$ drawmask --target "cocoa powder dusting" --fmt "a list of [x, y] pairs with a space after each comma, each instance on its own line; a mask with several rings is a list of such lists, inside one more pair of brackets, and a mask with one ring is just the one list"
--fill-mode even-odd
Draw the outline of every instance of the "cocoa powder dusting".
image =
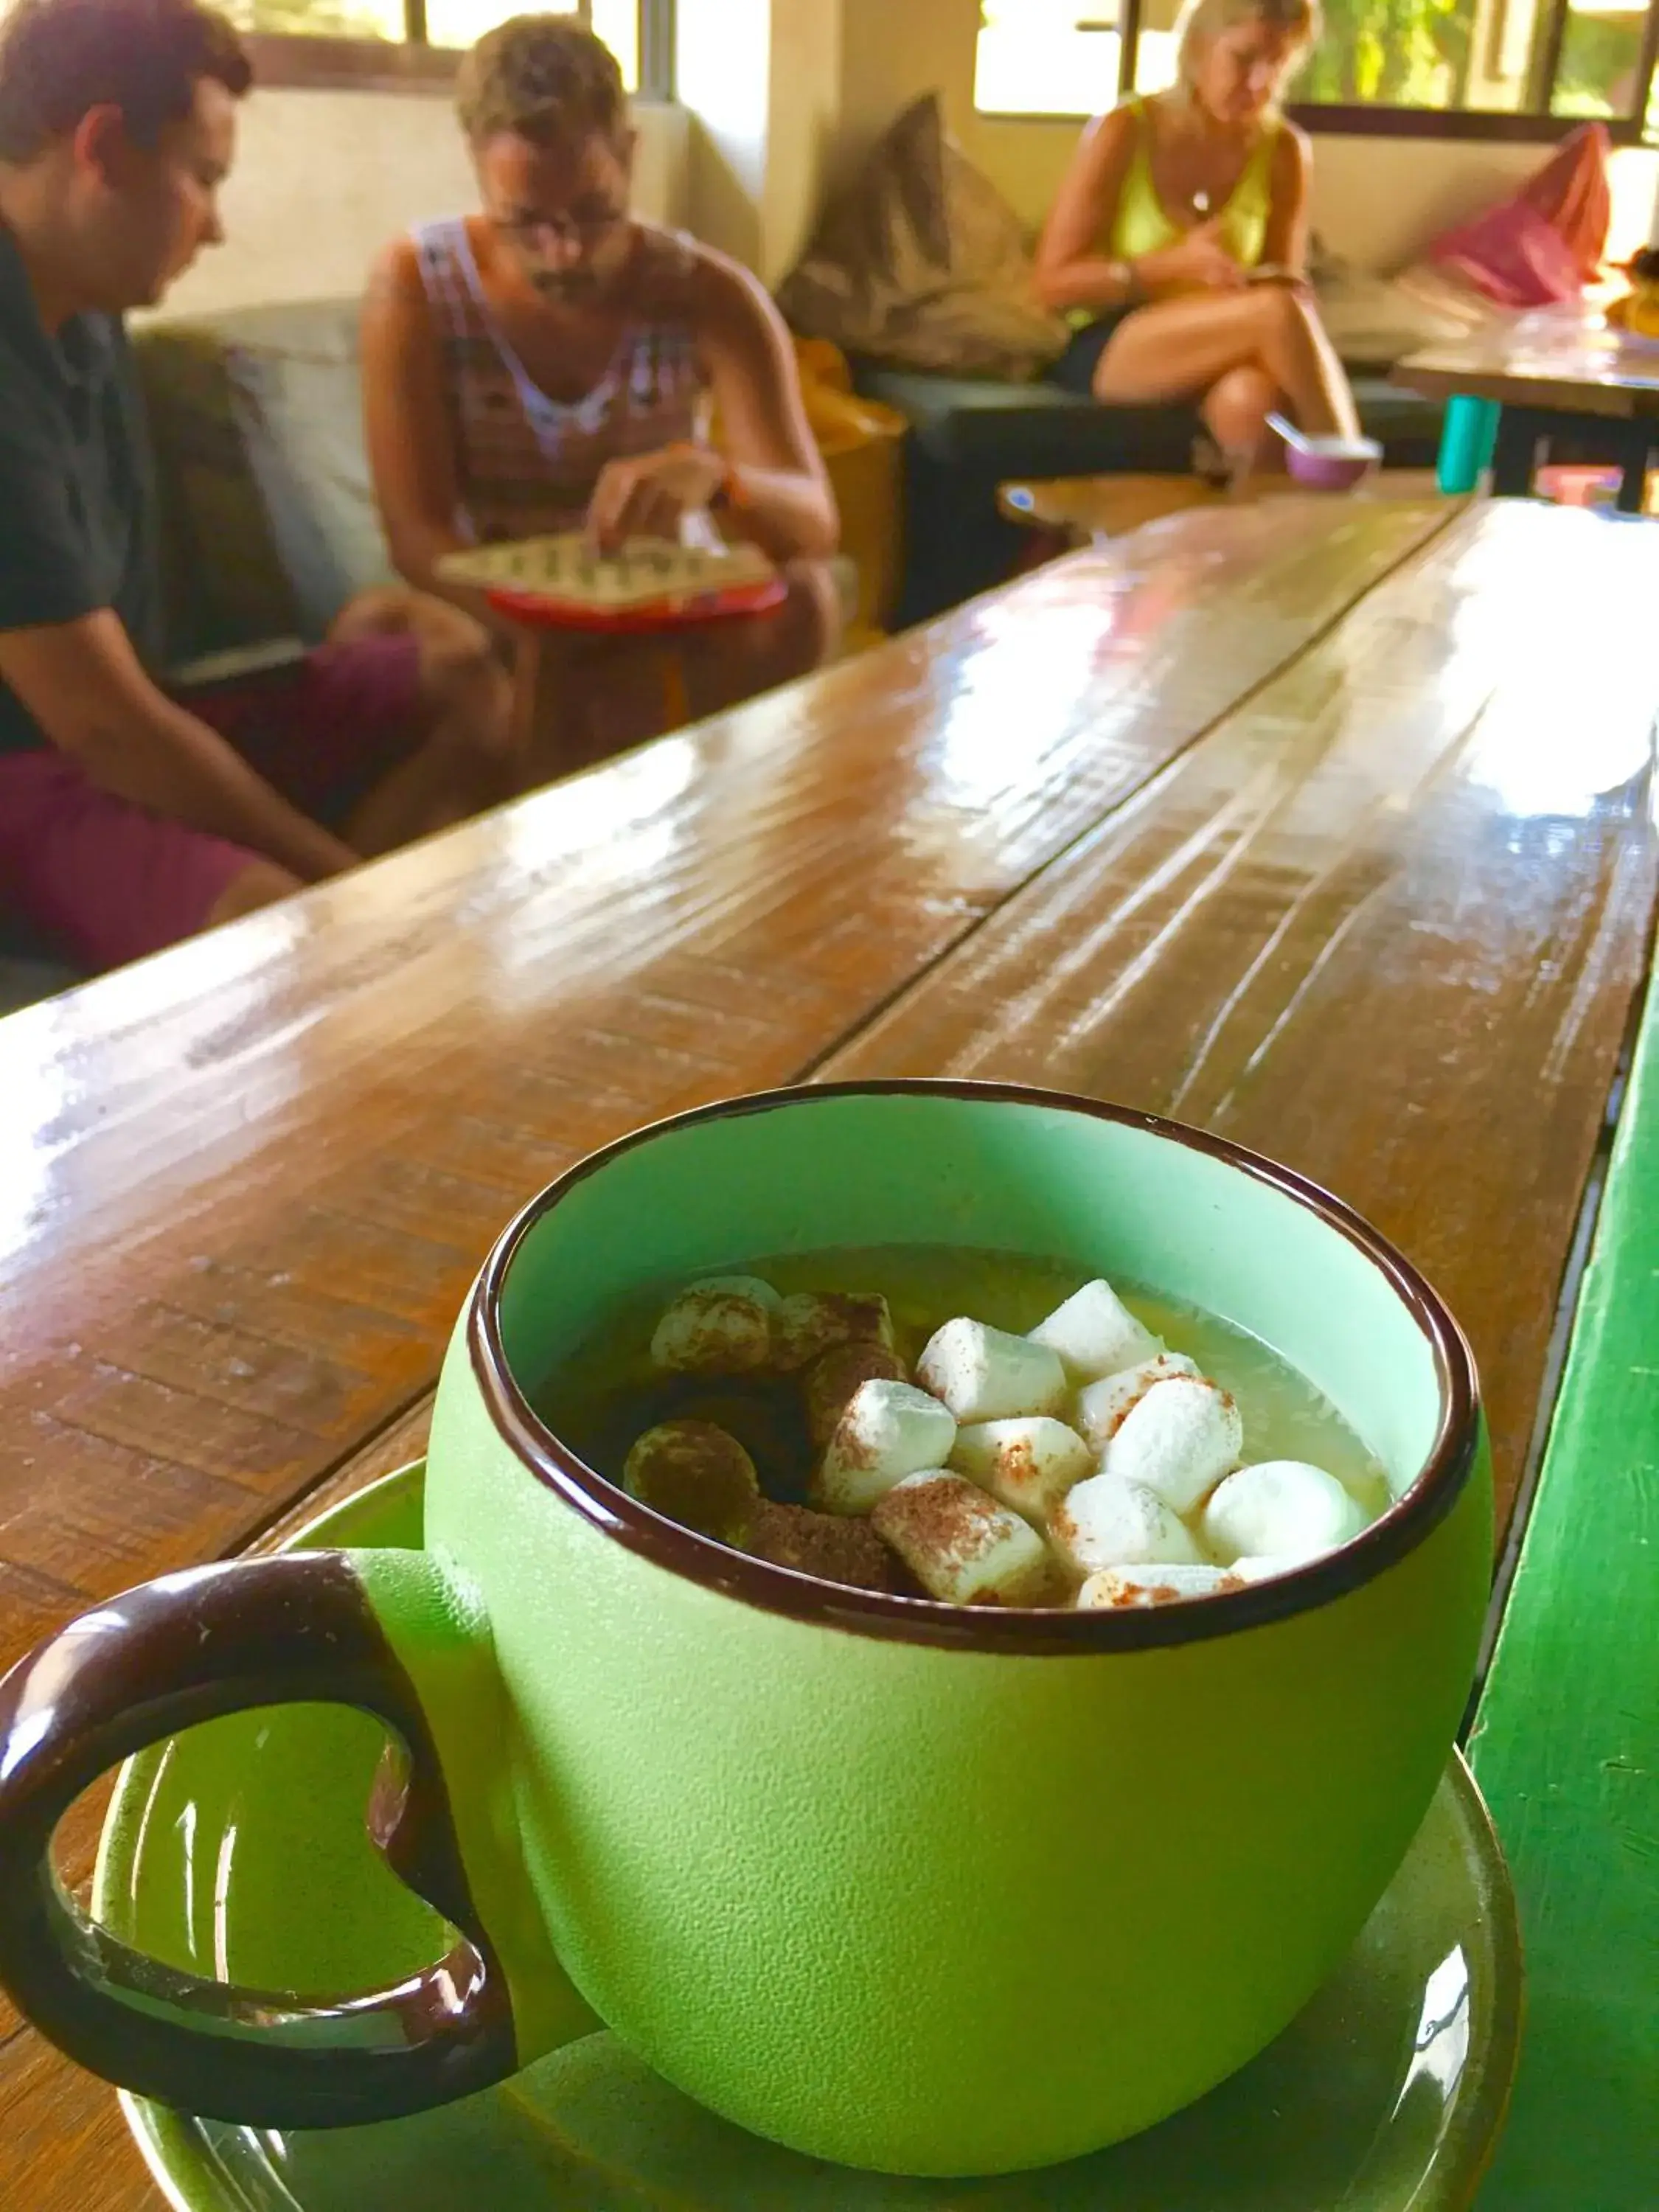
[[760, 1498], [753, 1462], [735, 1438], [709, 1421], [683, 1419], [658, 1425], [639, 1438], [630, 1452], [625, 1471], [625, 1487], [640, 1501], [689, 1528], [724, 1542], [741, 1546], [748, 1535]]
[[[1110, 1595], [1106, 1609], [1139, 1608], [1184, 1601], [1186, 1594], [1175, 1586], [1166, 1583], [1136, 1583], [1127, 1578], [1134, 1571], [1125, 1570], [1126, 1581]], [[1242, 1589], [1249, 1586], [1243, 1577], [1229, 1572], [1217, 1583], [1213, 1595]]]
[[1035, 1449], [1029, 1440], [1022, 1438], [1006, 1449], [1003, 1456], [1003, 1478], [1014, 1486], [1027, 1486], [1035, 1480], [1037, 1472]]
[[995, 1505], [973, 1486], [956, 1475], [945, 1474], [926, 1482], [911, 1481], [890, 1491], [874, 1507], [870, 1519], [880, 1535], [908, 1558], [921, 1555], [950, 1566], [964, 1565], [982, 1556], [999, 1536]]
[[746, 1549], [763, 1560], [823, 1579], [872, 1590], [904, 1594], [914, 1587], [868, 1522], [763, 1500], [755, 1514]]
[[[981, 1559], [1002, 1540], [1006, 1522], [996, 1503], [960, 1476], [945, 1473], [927, 1480], [912, 1480], [896, 1487], [878, 1501], [871, 1514], [871, 1524], [926, 1586], [938, 1587], [931, 1578], [940, 1574], [949, 1582]], [[1058, 1570], [1047, 1557], [1013, 1583], [975, 1593], [967, 1602], [994, 1607], [1021, 1607], [1064, 1601]]]
[[806, 1370], [801, 1388], [811, 1439], [820, 1449], [829, 1443], [850, 1400], [862, 1382], [871, 1380], [908, 1381], [902, 1360], [878, 1342], [836, 1346], [819, 1356]]
[[878, 1344], [886, 1349], [890, 1340], [890, 1324], [885, 1297], [877, 1292], [826, 1291], [785, 1303], [783, 1322], [775, 1332], [775, 1358], [784, 1371], [803, 1368], [832, 1347], [859, 1343]]

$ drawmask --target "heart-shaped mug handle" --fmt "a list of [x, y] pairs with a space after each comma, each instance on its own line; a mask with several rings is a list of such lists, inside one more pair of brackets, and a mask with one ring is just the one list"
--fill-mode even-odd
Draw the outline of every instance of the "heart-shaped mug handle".
[[[301, 1552], [174, 1573], [109, 1601], [40, 1644], [0, 1681], [0, 1980], [26, 2018], [70, 2057], [102, 2077], [179, 2108], [258, 2126], [318, 2128], [405, 2116], [505, 2079], [520, 2063], [505, 1973], [474, 1909], [436, 1744], [413, 1682], [387, 1640], [349, 1557], [337, 1552]], [[258, 1707], [297, 1702], [343, 1703], [377, 1716], [396, 1735], [409, 1759], [409, 1780], [392, 1858], [398, 1875], [459, 1933], [449, 1954], [393, 1987], [315, 2000], [206, 1980], [136, 1952], [93, 1922], [60, 1886], [51, 1859], [54, 1829], [78, 1795], [118, 1762], [193, 1723]]]

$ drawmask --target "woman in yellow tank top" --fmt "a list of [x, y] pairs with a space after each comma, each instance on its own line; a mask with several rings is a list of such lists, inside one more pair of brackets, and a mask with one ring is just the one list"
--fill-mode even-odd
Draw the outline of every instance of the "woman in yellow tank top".
[[1279, 112], [1279, 94], [1318, 33], [1317, 0], [1188, 0], [1177, 28], [1178, 83], [1170, 93], [1130, 100], [1087, 130], [1046, 224], [1036, 261], [1038, 288], [1048, 306], [1067, 312], [1077, 331], [1053, 374], [1060, 384], [1111, 404], [1194, 403], [1233, 469], [1267, 458], [1266, 415], [1281, 409], [1310, 434], [1358, 434], [1352, 396], [1303, 278], [1308, 237], [1309, 151], [1305, 139]]

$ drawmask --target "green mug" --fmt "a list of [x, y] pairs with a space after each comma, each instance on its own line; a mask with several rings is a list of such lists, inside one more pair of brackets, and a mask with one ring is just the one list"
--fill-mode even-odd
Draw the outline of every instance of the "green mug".
[[[890, 1082], [740, 1098], [643, 1131], [587, 1159], [528, 1206], [489, 1255], [447, 1352], [432, 1421], [422, 1551], [297, 1553], [171, 1575], [102, 1607], [46, 1644], [0, 1684], [0, 1976], [24, 2014], [76, 2060], [153, 2099], [252, 2125], [326, 2125], [401, 2115], [486, 2086], [602, 2021], [672, 2082], [756, 2133], [830, 2160], [916, 2176], [994, 2173], [1069, 2159], [1137, 2132], [1200, 2095], [1267, 2045], [1340, 1960], [1402, 1859], [1443, 1770], [1469, 1686], [1490, 1579], [1490, 1467], [1469, 1350], [1423, 1279], [1362, 1220], [1298, 1176], [1190, 1128], [1086, 1101], [1000, 1086]], [[615, 1300], [769, 1254], [886, 1243], [1006, 1249], [1142, 1283], [1255, 1331], [1329, 1395], [1388, 1469], [1396, 1502], [1339, 1553], [1241, 1591], [1141, 1612], [965, 1609], [826, 1584], [725, 1548], [660, 1517], [587, 1469], [531, 1410], [546, 1371]], [[87, 1921], [50, 1874], [50, 1833], [74, 1796], [113, 1762], [199, 1718], [291, 1699], [341, 1700], [381, 1717], [407, 1756], [377, 1790], [374, 1827], [396, 1871], [451, 1923], [449, 1954], [396, 1989], [290, 1995], [200, 1981], [130, 1952]]]

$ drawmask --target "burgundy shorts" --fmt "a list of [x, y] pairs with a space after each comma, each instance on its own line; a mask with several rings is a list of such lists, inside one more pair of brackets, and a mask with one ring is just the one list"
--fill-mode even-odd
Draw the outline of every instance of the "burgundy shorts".
[[[52, 946], [96, 969], [115, 966], [161, 948], [199, 929], [229, 884], [258, 856], [234, 842], [160, 816], [98, 787], [66, 754], [49, 746], [0, 757], [0, 902]], [[188, 705], [291, 802], [319, 823], [338, 828], [366, 793], [421, 742], [419, 645], [411, 635], [377, 635], [319, 648], [286, 671], [191, 696]]]

